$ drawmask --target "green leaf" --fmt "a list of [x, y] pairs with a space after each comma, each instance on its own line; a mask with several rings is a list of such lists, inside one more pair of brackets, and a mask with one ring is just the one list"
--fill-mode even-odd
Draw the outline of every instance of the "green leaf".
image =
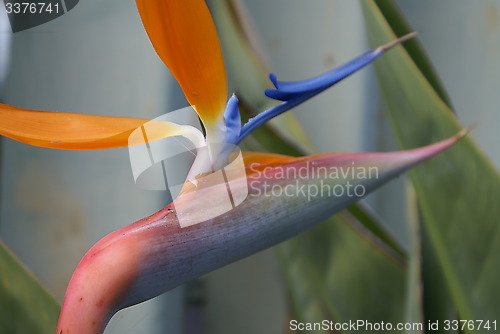
[[[496, 319], [500, 305], [498, 254], [500, 254], [500, 231], [499, 227], [500, 207], [500, 177], [497, 171], [469, 136], [449, 150], [414, 169], [410, 175], [416, 191], [429, 240], [443, 274], [445, 282], [460, 319]], [[428, 63], [424, 56], [412, 57], [406, 44], [393, 50], [375, 62], [376, 71], [385, 108], [389, 115], [400, 146], [404, 149], [420, 146], [448, 137], [462, 128], [433, 79], [428, 66], [425, 71], [423, 64]], [[397, 35], [408, 32], [406, 23], [404, 29], [395, 23], [404, 21], [391, 0], [378, 1], [362, 1], [370, 44], [377, 45], [394, 39]]]
[[55, 331], [60, 307], [57, 302], [52, 296], [28, 270], [22, 266], [17, 258], [8, 249], [4, 243], [0, 241], [0, 309], [0, 332], [4, 334], [23, 334], [27, 333], [34, 334], [40, 333], [41, 334], [52, 333]]
[[[412, 188], [408, 187], [408, 215], [410, 223], [410, 247], [407, 283], [406, 316], [405, 322], [409, 324], [415, 324], [417, 323], [424, 324], [423, 306], [422, 255], [422, 244], [421, 240], [419, 215], [415, 194]], [[411, 334], [420, 334], [424, 333], [424, 326], [417, 328], [413, 327], [406, 330], [406, 333]]]
[[[404, 299], [405, 295], [406, 265], [401, 257], [383, 244], [378, 238], [367, 230], [348, 212], [344, 211], [307, 232], [277, 247], [280, 261], [291, 300], [293, 317], [300, 322], [320, 322], [325, 319], [339, 323], [349, 323], [349, 321], [364, 320], [372, 323], [389, 322], [393, 324], [405, 321]], [[365, 328], [360, 328], [358, 332], [376, 333]], [[339, 332], [326, 330], [313, 333], [324, 333]], [[342, 330], [340, 332], [354, 332], [356, 331]]]
[[[412, 39], [404, 43], [405, 48], [420, 72], [424, 75], [428, 83], [446, 104], [451, 107], [451, 103], [447, 93], [427, 56], [427, 55], [422, 45], [418, 39]], [[396, 36], [402, 36], [412, 31], [410, 26], [397, 6], [396, 7], [391, 0], [386, 2], [378, 1], [376, 5], [384, 17]]]
[[407, 255], [407, 252], [403, 246], [401, 241], [388, 229], [379, 216], [375, 214], [371, 208], [366, 205], [362, 200], [349, 206], [346, 210], [359, 222], [368, 230], [372, 233], [383, 242], [384, 242], [386, 246], [391, 248], [391, 249], [402, 257], [406, 259]]
[[[421, 225], [422, 236], [422, 282], [424, 287], [423, 296], [423, 308], [425, 311], [425, 322], [430, 321], [434, 323], [437, 321], [442, 323], [446, 320], [457, 320], [457, 312], [448, 288], [446, 280], [444, 276], [443, 269], [436, 257], [436, 252], [433, 246], [428, 232], [424, 225]], [[455, 334], [459, 331], [448, 331], [447, 334]]]

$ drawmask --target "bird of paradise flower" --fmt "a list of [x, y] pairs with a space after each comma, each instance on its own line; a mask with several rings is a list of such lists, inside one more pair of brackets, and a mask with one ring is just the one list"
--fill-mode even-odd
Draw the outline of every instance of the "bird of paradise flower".
[[[416, 35], [410, 34], [388, 44], [369, 51], [342, 66], [320, 76], [300, 82], [280, 82], [274, 74], [269, 77], [276, 88], [265, 91], [268, 97], [282, 102], [241, 125], [237, 96], [228, 97], [226, 77], [223, 58], [214, 24], [204, 1], [184, 0], [136, 0], [144, 26], [157, 53], [178, 81], [187, 99], [196, 111], [204, 126], [205, 135], [193, 127], [167, 122], [153, 122], [148, 131], [148, 141], [174, 136], [184, 136], [206, 150], [199, 150], [181, 193], [171, 204], [154, 214], [108, 235], [95, 244], [84, 256], [71, 278], [64, 300], [56, 333], [101, 333], [112, 316], [119, 310], [154, 297], [188, 280], [288, 239], [344, 208], [404, 171], [447, 148], [462, 137], [463, 133], [433, 145], [408, 151], [385, 153], [356, 153], [326, 154], [296, 158], [275, 154], [252, 152], [244, 152], [245, 176], [229, 177], [230, 189], [248, 188], [248, 198], [228, 212], [213, 214], [199, 208], [210, 198], [210, 207], [215, 211], [224, 204], [215, 194], [228, 187], [227, 183], [202, 183], [203, 178], [224, 166], [231, 157], [231, 149], [262, 124], [318, 94], [371, 62], [392, 47]], [[130, 139], [134, 130], [145, 125], [148, 120], [139, 118], [113, 117], [30, 110], [0, 104], [0, 134], [30, 145], [60, 149], [86, 150], [119, 147], [141, 144]], [[337, 178], [325, 173], [315, 177], [297, 178], [296, 170], [317, 171], [353, 168], [376, 168], [376, 176], [363, 177], [348, 172]], [[303, 191], [304, 187], [347, 188], [349, 184], [363, 187], [363, 193], [351, 195], [330, 193], [312, 195]], [[264, 190], [267, 185], [291, 190], [281, 196], [269, 196]], [[202, 223], [184, 228], [179, 224], [182, 205], [182, 219], [201, 221]]]

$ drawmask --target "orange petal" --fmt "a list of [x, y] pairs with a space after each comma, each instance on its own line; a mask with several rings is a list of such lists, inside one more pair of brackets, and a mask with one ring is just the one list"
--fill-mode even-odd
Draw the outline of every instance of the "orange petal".
[[295, 157], [273, 153], [269, 153], [246, 151], [242, 151], [243, 158], [246, 170], [247, 177], [255, 173], [258, 173], [275, 164], [284, 164], [297, 158]]
[[248, 151], [242, 152], [245, 166], [249, 167], [256, 164], [261, 165], [261, 164], [282, 163], [288, 160], [297, 159], [297, 158], [290, 156], [280, 154], [272, 153], [268, 153]]
[[277, 165], [285, 166], [288, 163], [295, 163], [312, 158], [319, 158], [329, 156], [333, 156], [339, 154], [343, 154], [343, 152], [329, 153], [325, 153], [309, 156], [297, 157], [273, 153], [269, 153], [248, 151], [242, 151], [247, 176], [251, 176], [249, 175], [260, 172], [270, 167], [274, 167]]
[[188, 101], [196, 110], [205, 125], [209, 128], [222, 118], [227, 98], [227, 83], [222, 53], [215, 26], [205, 2], [201, 0], [136, 0], [137, 6], [145, 28], [157, 53], [173, 74], [179, 83]]
[[[129, 137], [132, 131], [150, 120], [145, 119], [125, 117], [101, 116], [71, 113], [42, 111], [23, 109], [3, 104], [0, 104], [0, 134], [10, 138], [30, 145], [50, 148], [74, 150], [86, 150], [125, 147], [129, 145]], [[165, 137], [165, 133], [159, 134], [149, 137], [150, 141]]]

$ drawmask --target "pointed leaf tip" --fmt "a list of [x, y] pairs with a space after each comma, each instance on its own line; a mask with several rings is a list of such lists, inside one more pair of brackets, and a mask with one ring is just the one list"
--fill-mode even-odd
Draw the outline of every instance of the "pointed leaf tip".
[[407, 34], [398, 38], [398, 39], [392, 41], [384, 45], [377, 47], [375, 51], [378, 52], [385, 52], [398, 45], [406, 41], [415, 37], [420, 33], [416, 32], [413, 32], [408, 34]]

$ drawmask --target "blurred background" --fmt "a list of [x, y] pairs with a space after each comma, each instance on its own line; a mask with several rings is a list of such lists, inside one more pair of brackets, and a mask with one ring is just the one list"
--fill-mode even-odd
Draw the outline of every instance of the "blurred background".
[[[3, 102], [23, 108], [152, 118], [187, 105], [177, 84], [155, 53], [144, 31], [133, 0], [86, 0], [62, 17], [33, 29], [12, 34], [0, 3], [0, 97]], [[87, 249], [106, 234], [159, 210], [171, 200], [167, 193], [142, 190], [134, 185], [127, 149], [76, 152], [36, 148], [2, 137], [0, 151], [0, 236], [60, 301], [72, 272]], [[419, 36], [448, 92], [459, 118], [464, 125], [479, 124], [471, 134], [497, 167], [500, 167], [499, 133], [500, 77], [500, 3], [495, 0], [441, 0], [396, 0]], [[270, 249], [214, 272], [151, 301], [117, 313], [105, 333], [164, 333], [175, 334], [284, 333], [289, 319], [288, 303], [274, 251]], [[373, 45], [367, 45], [362, 13], [358, 0], [318, 0], [311, 2], [296, 0], [245, 0], [245, 4], [252, 19], [270, 67], [283, 80], [300, 80], [322, 73], [360, 54]], [[320, 152], [396, 150], [388, 121], [382, 113], [373, 71], [369, 67], [293, 111]], [[408, 244], [408, 226], [405, 207], [406, 177], [401, 177], [365, 200], [390, 224], [390, 229]]]

